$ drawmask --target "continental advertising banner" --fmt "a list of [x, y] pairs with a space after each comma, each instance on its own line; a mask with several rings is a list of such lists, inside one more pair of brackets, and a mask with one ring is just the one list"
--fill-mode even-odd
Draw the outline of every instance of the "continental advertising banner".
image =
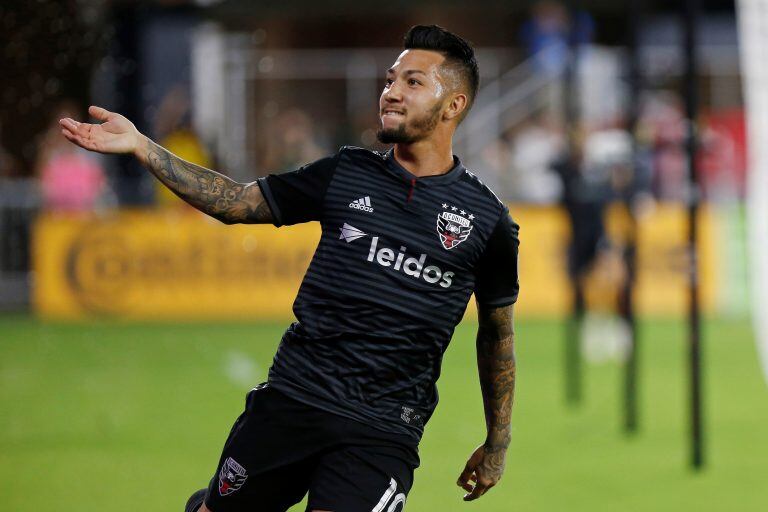
[[[291, 305], [321, 234], [317, 223], [283, 228], [248, 225], [226, 226], [197, 213], [140, 211], [119, 213], [106, 217], [41, 216], [37, 223], [34, 236], [34, 307], [45, 318], [74, 319], [105, 316], [132, 319], [211, 320], [220, 319], [263, 320], [292, 318]], [[555, 207], [515, 207], [510, 208], [521, 228], [520, 269], [521, 294], [516, 310], [521, 315], [562, 315], [568, 311], [570, 295], [564, 256], [569, 234], [564, 214]], [[682, 314], [686, 309], [686, 281], [685, 220], [683, 208], [667, 207], [659, 208], [641, 224], [637, 302], [641, 314]], [[610, 310], [615, 304], [617, 286], [623, 275], [617, 251], [608, 251], [589, 276], [589, 302], [594, 309]], [[712, 217], [706, 212], [702, 217], [701, 271], [704, 308], [710, 310], [717, 283], [715, 255], [712, 246]], [[620, 213], [611, 212], [611, 230], [620, 232]], [[467, 314], [475, 314], [471, 303]]]

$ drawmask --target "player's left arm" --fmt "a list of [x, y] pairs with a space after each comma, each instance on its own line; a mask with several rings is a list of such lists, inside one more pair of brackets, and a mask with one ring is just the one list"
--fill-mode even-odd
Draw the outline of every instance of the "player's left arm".
[[499, 482], [504, 471], [506, 454], [511, 438], [511, 419], [515, 382], [516, 365], [514, 351], [513, 304], [497, 307], [487, 306], [478, 302], [477, 361], [487, 429], [486, 441], [473, 452], [459, 478], [457, 484], [468, 492], [464, 497], [464, 501], [471, 501], [481, 496]]

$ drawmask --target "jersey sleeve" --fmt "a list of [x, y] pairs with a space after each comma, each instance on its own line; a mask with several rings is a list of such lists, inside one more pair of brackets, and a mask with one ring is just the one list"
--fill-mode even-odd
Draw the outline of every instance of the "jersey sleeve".
[[306, 165], [297, 170], [280, 174], [271, 174], [263, 178], [259, 178], [257, 182], [270, 208], [275, 226], [290, 225], [312, 221], [317, 221], [321, 219], [325, 195], [338, 163], [339, 153], [334, 156], [326, 157]]
[[519, 290], [518, 269], [519, 227], [510, 216], [508, 211], [505, 207], [487, 243], [484, 251], [477, 265], [475, 273], [475, 295], [479, 304], [495, 307], [500, 307], [512, 304], [517, 300]]

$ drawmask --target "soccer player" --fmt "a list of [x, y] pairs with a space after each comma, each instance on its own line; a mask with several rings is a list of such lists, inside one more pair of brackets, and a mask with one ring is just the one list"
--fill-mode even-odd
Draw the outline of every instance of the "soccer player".
[[394, 147], [383, 153], [350, 147], [294, 171], [243, 183], [182, 160], [144, 136], [124, 116], [93, 106], [88, 111], [101, 125], [61, 119], [63, 136], [84, 148], [105, 153], [133, 153], [161, 182], [190, 204], [225, 223], [272, 223], [277, 226], [320, 221], [322, 236], [293, 306], [297, 320], [284, 333], [266, 382], [247, 394], [245, 409], [232, 428], [210, 486], [192, 495], [185, 510], [283, 512], [308, 494], [308, 512], [402, 512], [419, 460], [417, 449], [425, 425], [435, 409], [442, 356], [473, 292], [478, 306], [477, 360], [488, 436], [472, 453], [458, 479], [468, 501], [482, 496], [501, 479], [510, 438], [510, 420], [515, 379], [512, 314], [518, 291], [517, 263], [518, 229], [503, 203], [452, 154], [452, 135], [469, 110], [478, 89], [478, 67], [470, 44], [438, 26], [415, 26], [406, 34], [404, 49], [388, 71], [379, 104], [379, 140]]

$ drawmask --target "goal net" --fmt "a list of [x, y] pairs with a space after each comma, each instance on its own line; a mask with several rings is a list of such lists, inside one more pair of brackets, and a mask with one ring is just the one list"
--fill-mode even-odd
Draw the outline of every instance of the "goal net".
[[748, 136], [747, 216], [750, 267], [749, 272], [752, 289], [752, 315], [756, 340], [765, 378], [768, 383], [768, 0], [737, 0], [743, 88]]

